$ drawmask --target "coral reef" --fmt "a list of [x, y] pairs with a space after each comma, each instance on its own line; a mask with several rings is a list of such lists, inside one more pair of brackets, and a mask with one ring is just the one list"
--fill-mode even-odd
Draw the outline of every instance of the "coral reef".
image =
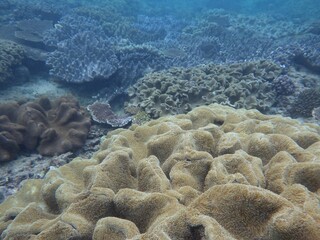
[[87, 106], [87, 109], [90, 113], [92, 118], [95, 122], [102, 123], [106, 123], [112, 126], [113, 127], [122, 127], [128, 125], [132, 120], [133, 119], [129, 116], [120, 116], [114, 113], [111, 107], [108, 103], [100, 102], [95, 102], [92, 104]]
[[212, 21], [218, 22], [222, 22], [215, 19], [221, 19], [221, 16], [228, 19], [229, 25], [235, 28], [240, 29], [246, 29], [252, 32], [256, 35], [261, 37], [266, 36], [271, 39], [278, 39], [283, 38], [289, 36], [298, 35], [304, 32], [308, 27], [308, 25], [303, 24], [295, 22], [285, 16], [278, 16], [263, 14], [257, 14], [253, 16], [244, 14], [231, 14], [225, 11], [219, 10], [210, 10], [204, 14], [204, 18]]
[[0, 205], [0, 230], [2, 239], [102, 239], [110, 238], [115, 239], [248, 239], [298, 239], [317, 240], [320, 235], [319, 181], [320, 167], [320, 126], [308, 124], [303, 125], [289, 118], [263, 115], [256, 110], [235, 110], [230, 107], [213, 104], [197, 108], [187, 114], [165, 117], [151, 121], [142, 126], [134, 125], [127, 129], [118, 129], [108, 133], [100, 149], [92, 159], [76, 159], [61, 167], [50, 170], [43, 180], [27, 180], [17, 194]]
[[11, 104], [4, 104], [0, 105], [0, 144], [0, 161], [10, 160], [16, 157], [16, 155], [19, 150], [19, 145], [22, 144], [24, 138], [23, 135], [25, 129], [23, 126], [14, 123], [10, 121], [14, 116], [13, 112], [14, 112], [19, 108], [18, 104], [13, 103]]
[[117, 72], [116, 77], [121, 84], [125, 89], [129, 86], [133, 84], [137, 79], [145, 75], [146, 73], [154, 71], [161, 70], [168, 67], [162, 52], [157, 49], [156, 48], [146, 44], [139, 45], [135, 45], [129, 44], [131, 45], [121, 47], [121, 46], [117, 47], [117, 51], [116, 54], [119, 60], [119, 68]]
[[118, 65], [118, 60], [112, 48], [114, 41], [110, 38], [104, 38], [97, 37], [90, 31], [86, 31], [75, 35], [69, 39], [63, 41], [58, 44], [58, 49], [56, 50], [48, 56], [47, 64], [52, 67], [49, 73], [56, 78], [68, 82], [78, 83], [91, 81], [95, 79], [107, 79], [116, 72]]
[[[199, 58], [198, 63], [217, 62], [217, 63], [250, 60], [258, 59], [268, 48], [271, 42], [270, 37], [265, 34], [258, 34], [262, 31], [256, 31], [254, 27], [250, 27], [258, 18], [250, 21], [250, 24], [239, 24], [246, 21], [243, 16], [239, 14], [232, 14], [219, 10], [209, 10], [197, 17], [193, 23], [189, 23], [183, 30], [181, 34], [176, 37], [176, 45], [181, 49], [186, 49], [187, 55], [191, 54]], [[255, 26], [259, 26], [258, 22]], [[207, 55], [208, 52], [211, 53]]]
[[142, 44], [146, 42], [166, 41], [175, 37], [180, 33], [185, 26], [186, 26], [187, 22], [170, 16], [156, 17], [155, 16], [151, 17], [143, 15], [138, 15], [135, 21], [131, 25], [132, 29], [129, 36], [130, 40], [138, 44]]
[[91, 158], [95, 152], [99, 150], [101, 139], [105, 134], [106, 128], [103, 126], [95, 124], [96, 125], [91, 126], [90, 131], [84, 144], [81, 148], [76, 151], [71, 151], [55, 156], [45, 156], [40, 154], [36, 152], [31, 153], [25, 151], [17, 152], [18, 154], [16, 160], [12, 161], [1, 162], [0, 173], [0, 204], [8, 197], [12, 195], [18, 191], [21, 187], [23, 185], [23, 181], [27, 179], [42, 179], [49, 170], [55, 167], [58, 167], [70, 162], [76, 157]]
[[23, 47], [11, 41], [3, 40], [0, 39], [0, 83], [12, 81], [14, 80], [15, 74], [14, 72], [15, 68], [22, 64], [22, 61], [24, 57], [24, 51]]
[[99, 79], [108, 79], [112, 76], [116, 79], [122, 82], [123, 85], [130, 85], [132, 81], [142, 76], [149, 68], [155, 70], [158, 68], [163, 69], [163, 57], [157, 49], [148, 45], [136, 45], [116, 34], [111, 35], [103, 26], [103, 22], [90, 18], [74, 14], [68, 15], [61, 19], [54, 30], [48, 31], [45, 36], [45, 40], [46, 44], [56, 47], [56, 50], [49, 54], [47, 64], [51, 67], [50, 74], [56, 78], [63, 81], [77, 83], [87, 82]]
[[40, 2], [35, 0], [27, 0], [23, 1], [17, 0], [10, 0], [11, 4], [10, 13], [9, 18], [11, 22], [29, 20], [35, 19], [56, 21], [64, 14], [70, 11], [70, 4], [61, 4], [61, 1], [57, 1], [55, 2], [51, 0], [45, 0]]
[[47, 45], [56, 47], [56, 50], [48, 55], [47, 64], [51, 67], [50, 74], [58, 80], [62, 80], [67, 82], [78, 83], [91, 81], [95, 79], [107, 79], [117, 71], [119, 62], [115, 54], [114, 47], [116, 39], [106, 36], [99, 22], [93, 19], [75, 15], [65, 15], [59, 23], [55, 25], [55, 29], [45, 32], [44, 40]]
[[[306, 32], [310, 24], [298, 24], [283, 18], [262, 15], [249, 17], [239, 14], [233, 14], [220, 10], [205, 11], [193, 20], [184, 20], [171, 16], [151, 16], [139, 15], [130, 17], [110, 8], [103, 9], [82, 7], [61, 18], [52, 30], [48, 31], [45, 37], [45, 43], [57, 49], [49, 54], [47, 63], [51, 68], [51, 74], [56, 78], [63, 81], [79, 83], [92, 81], [98, 78], [108, 79], [112, 76], [113, 80], [128, 86], [147, 73], [174, 67], [187, 67], [210, 63], [228, 63], [242, 61], [251, 61], [266, 58], [286, 66], [290, 66], [297, 63], [315, 71], [319, 72], [319, 35]], [[81, 53], [79, 57], [74, 53]]]
[[280, 76], [274, 79], [273, 82], [273, 87], [277, 95], [283, 95], [285, 96], [293, 94], [295, 92], [296, 88], [292, 80], [286, 75], [280, 75]]
[[43, 41], [44, 33], [47, 31], [51, 30], [53, 27], [53, 22], [49, 20], [44, 20], [31, 19], [27, 20], [18, 21], [16, 26], [18, 29], [18, 31], [15, 31], [15, 37], [27, 43], [32, 46], [36, 44], [37, 43], [42, 43]]
[[151, 73], [142, 78], [134, 85], [127, 90], [130, 98], [127, 104], [126, 108], [137, 107], [144, 111], [152, 117], [157, 117], [169, 114], [185, 113], [193, 108], [204, 104], [207, 105], [211, 103], [220, 103], [240, 108], [245, 108], [249, 109], [254, 108], [265, 111], [269, 109], [274, 102], [276, 93], [272, 87], [271, 82], [282, 73], [282, 68], [272, 62], [262, 61], [226, 65], [216, 65], [212, 64], [191, 68], [173, 68], [166, 71]]
[[6, 161], [14, 159], [20, 148], [31, 150], [37, 150], [40, 154], [52, 156], [74, 150], [81, 147], [85, 142], [90, 126], [90, 118], [86, 116], [75, 99], [68, 97], [62, 97], [53, 102], [44, 97], [38, 100], [20, 104], [16, 103], [0, 104], [0, 140], [1, 144], [0, 149], [0, 161]]
[[313, 89], [308, 89], [304, 90], [296, 97], [294, 102], [291, 105], [289, 110], [290, 114], [294, 117], [310, 117], [312, 116], [312, 112], [314, 108], [320, 107], [320, 87]]
[[320, 120], [320, 107], [316, 107], [318, 108], [314, 108], [312, 111], [312, 115], [316, 120]]
[[320, 74], [320, 35], [310, 34], [306, 34], [295, 36], [294, 38], [290, 37], [281, 38], [275, 41], [265, 53], [267, 54], [262, 55], [275, 61], [287, 66], [294, 65], [292, 64], [302, 66], [316, 73]]

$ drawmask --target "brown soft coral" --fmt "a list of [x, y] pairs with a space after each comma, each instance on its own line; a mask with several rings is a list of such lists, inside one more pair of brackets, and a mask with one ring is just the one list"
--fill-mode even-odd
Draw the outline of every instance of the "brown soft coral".
[[22, 144], [24, 138], [24, 134], [26, 130], [25, 127], [22, 126], [13, 122], [15, 119], [15, 113], [19, 106], [18, 104], [14, 103], [9, 103], [0, 105], [0, 161], [7, 161], [12, 159], [16, 157], [17, 153], [20, 149], [20, 144]]
[[228, 239], [299, 239], [316, 240], [320, 239], [319, 176], [320, 163], [319, 156], [319, 138], [320, 128], [314, 125], [302, 125], [296, 121], [275, 116], [266, 116], [256, 111], [238, 110], [218, 105], [209, 106], [197, 108], [188, 114], [162, 118], [147, 123], [141, 126], [133, 125], [128, 129], [119, 129], [109, 132], [98, 153], [90, 160], [78, 158], [66, 165], [49, 171], [44, 180], [38, 180], [32, 184], [28, 180], [17, 195], [10, 198], [0, 205], [0, 227], [4, 239], [24, 238], [39, 239], [60, 239], [75, 238], [100, 240], [105, 239]]
[[90, 118], [84, 114], [84, 111], [80, 107], [77, 101], [73, 99], [67, 98], [61, 98], [53, 103], [51, 109], [47, 110], [47, 115], [49, 126], [40, 136], [40, 142], [38, 148], [39, 153], [45, 155], [52, 155], [59, 154], [77, 149], [81, 147], [84, 143], [87, 137], [89, 131], [90, 125]]
[[0, 105], [0, 142], [2, 143], [0, 149], [0, 160], [5, 161], [13, 159], [21, 147], [31, 150], [37, 149], [40, 154], [45, 155], [52, 155], [59, 154], [77, 149], [83, 145], [87, 136], [90, 126], [90, 118], [86, 116], [76, 100], [69, 97], [63, 97], [52, 102], [47, 98], [42, 98], [33, 102], [27, 102], [23, 104], [13, 103]]

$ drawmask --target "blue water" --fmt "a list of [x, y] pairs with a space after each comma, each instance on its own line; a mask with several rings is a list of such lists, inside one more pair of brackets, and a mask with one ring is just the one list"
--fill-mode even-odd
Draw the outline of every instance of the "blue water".
[[51, 8], [57, 8], [61, 7], [65, 10], [76, 7], [83, 6], [89, 8], [97, 6], [100, 7], [116, 7], [124, 9], [127, 13], [136, 14], [145, 14], [149, 13], [162, 15], [169, 14], [178, 14], [186, 16], [194, 15], [202, 11], [218, 8], [238, 13], [253, 14], [261, 13], [278, 14], [288, 17], [313, 18], [318, 18], [320, 11], [320, 2], [317, 0], [285, 0], [281, 1], [275, 0], [208, 0], [176, 0], [172, 1], [168, 0], [164, 0], [160, 1], [156, 0], [110, 0], [106, 1], [100, 0], [94, 0], [88, 1], [82, 0], [76, 1], [78, 0], [47, 0], [43, 1], [37, 0], [17, 0], [11, 1], [7, 0], [3, 0], [2, 6], [8, 2], [13, 3], [16, 7], [21, 5], [32, 6], [38, 5], [39, 6]]

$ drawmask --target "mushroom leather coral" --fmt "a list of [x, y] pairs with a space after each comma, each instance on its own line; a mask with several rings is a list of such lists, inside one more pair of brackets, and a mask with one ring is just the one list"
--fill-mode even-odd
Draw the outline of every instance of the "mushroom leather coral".
[[214, 104], [209, 106], [196, 108], [187, 114], [160, 118], [139, 126], [134, 124], [128, 129], [118, 129], [108, 133], [98, 152], [90, 159], [77, 158], [62, 167], [50, 170], [43, 180], [27, 180], [20, 191], [0, 205], [0, 230], [2, 239], [136, 239], [249, 239], [279, 239], [286, 240], [297, 239], [320, 240], [320, 183], [319, 179], [320, 169], [320, 127], [309, 124], [303, 125], [294, 120], [277, 116], [266, 116], [255, 110], [235, 110], [229, 107]]
[[19, 104], [15, 103], [0, 104], [0, 161], [5, 161], [10, 160], [15, 158], [20, 148], [20, 146], [24, 140], [25, 127], [21, 125], [14, 122], [13, 120], [16, 119], [16, 112], [19, 107]]
[[59, 154], [79, 148], [83, 145], [87, 136], [90, 126], [90, 118], [84, 115], [83, 111], [76, 100], [69, 97], [62, 97], [52, 102], [47, 98], [41, 98], [37, 101], [23, 103], [25, 104], [9, 103], [0, 105], [0, 140], [1, 144], [0, 149], [0, 161], [5, 161], [13, 159], [21, 147], [31, 150], [37, 149], [40, 154], [45, 155], [52, 155]]

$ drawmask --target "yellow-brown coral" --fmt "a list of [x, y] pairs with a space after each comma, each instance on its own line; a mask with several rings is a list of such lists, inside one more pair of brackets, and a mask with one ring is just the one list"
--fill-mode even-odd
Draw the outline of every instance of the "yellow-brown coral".
[[139, 126], [135, 124], [128, 129], [118, 129], [108, 134], [100, 149], [93, 158], [88, 160], [79, 158], [64, 166], [50, 171], [43, 180], [29, 180], [14, 197], [9, 197], [0, 207], [0, 228], [3, 239], [133, 239], [295, 239], [320, 240], [320, 179], [320, 128], [314, 125], [303, 125], [294, 120], [277, 116], [266, 116], [255, 110], [235, 110], [229, 107], [214, 104], [206, 107], [199, 107], [187, 114], [161, 118]]
[[256, 61], [254, 62], [249, 62], [221, 65], [211, 64], [198, 66], [191, 68], [173, 68], [163, 71], [150, 73], [137, 81], [133, 86], [128, 89], [129, 99], [125, 108], [128, 113], [134, 108], [138, 108], [144, 111], [153, 118], [174, 114], [185, 113], [198, 106], [216, 103], [232, 106], [236, 108], [257, 109], [263, 111], [270, 109], [271, 105], [274, 104], [275, 92], [272, 88], [271, 82], [282, 72], [282, 68], [273, 62], [263, 61]]

